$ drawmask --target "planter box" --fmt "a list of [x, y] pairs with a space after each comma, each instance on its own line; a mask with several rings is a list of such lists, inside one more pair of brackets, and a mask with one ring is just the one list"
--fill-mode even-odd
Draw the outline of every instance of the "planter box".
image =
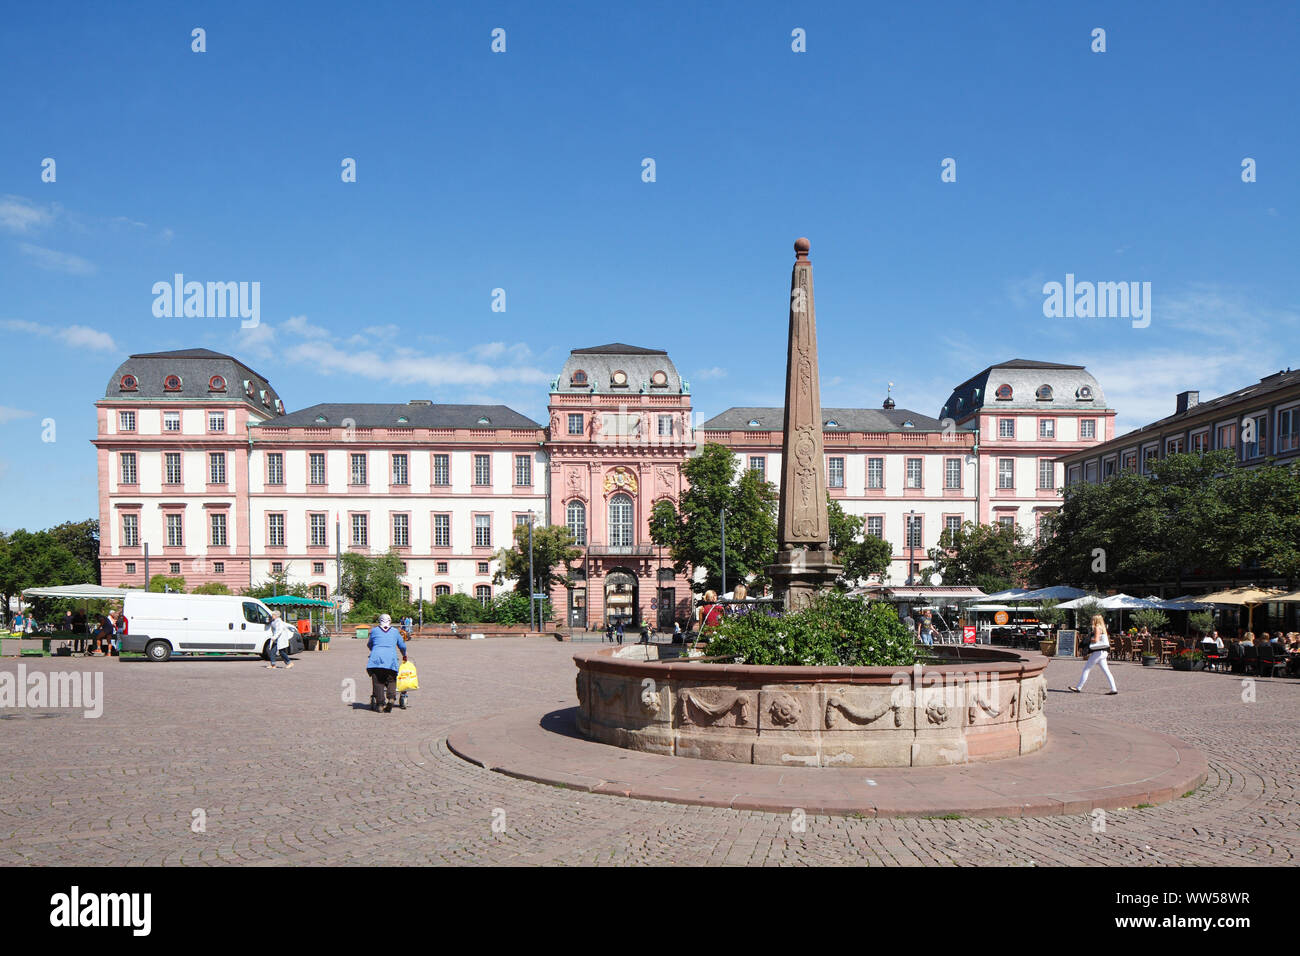
[[1142, 666], [1146, 667], [1155, 666], [1159, 660], [1158, 655], [1143, 655], [1142, 660]]

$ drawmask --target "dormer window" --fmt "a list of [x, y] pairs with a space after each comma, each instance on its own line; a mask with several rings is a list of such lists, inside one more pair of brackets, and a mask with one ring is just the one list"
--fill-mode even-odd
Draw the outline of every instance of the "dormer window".
[[626, 372], [622, 370], [615, 370], [611, 375], [611, 385], [614, 387], [627, 387], [628, 379]]
[[243, 380], [243, 385], [246, 396], [252, 397], [254, 393], [254, 389], [252, 384], [250, 380]]
[[284, 409], [281, 401], [277, 398], [274, 402], [274, 406], [275, 410], [278, 414], [284, 414]]
[[477, 420], [477, 424], [482, 425], [490, 425], [491, 423], [489, 418], [485, 416], [486, 417], [481, 417]]
[[138, 388], [138, 379], [133, 375], [128, 373], [122, 376], [120, 383], [120, 390], [125, 391], [136, 391]]
[[182, 379], [178, 376], [173, 374], [165, 377], [164, 382], [164, 391], [180, 391], [182, 387]]
[[264, 390], [259, 390], [259, 394], [261, 402], [264, 406], [269, 407], [270, 403], [269, 397], [267, 391], [263, 389]]
[[209, 391], [218, 392], [224, 392], [226, 389], [226, 381], [221, 375], [215, 375], [210, 378], [209, 385]]
[[325, 416], [319, 415], [313, 420], [318, 424], [325, 424], [329, 421]]
[[836, 428], [840, 427], [839, 423], [836, 420], [832, 419], [826, 422], [824, 427], [829, 428]]
[[995, 392], [996, 400], [1001, 401], [1011, 401], [1013, 397], [1013, 390], [1009, 384], [1001, 384]]
[[905, 420], [902, 424], [902, 427], [907, 428], [914, 428], [915, 426], [913, 421], [909, 420]]
[[651, 377], [650, 383], [652, 388], [666, 388], [668, 383], [668, 377], [665, 371], [661, 370], [656, 370]]
[[1084, 385], [1079, 388], [1076, 393], [1076, 398], [1081, 401], [1093, 401], [1093, 393], [1090, 386]]
[[405, 416], [401, 416], [396, 420], [400, 424], [409, 424], [409, 418]]
[[588, 383], [588, 377], [586, 371], [578, 368], [572, 373], [570, 383], [575, 386], [585, 387]]
[[1053, 389], [1048, 385], [1044, 384], [1037, 389], [1036, 396], [1037, 400], [1042, 401], [1053, 401]]
[[756, 419], [752, 419], [747, 422], [748, 427], [753, 428], [760, 427], [761, 423]]

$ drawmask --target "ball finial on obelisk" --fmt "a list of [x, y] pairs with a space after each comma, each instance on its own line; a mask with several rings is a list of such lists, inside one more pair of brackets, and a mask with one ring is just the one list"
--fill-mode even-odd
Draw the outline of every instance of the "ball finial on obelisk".
[[795, 240], [794, 247], [798, 259], [807, 259], [810, 249], [810, 242], [806, 237], [802, 237]]

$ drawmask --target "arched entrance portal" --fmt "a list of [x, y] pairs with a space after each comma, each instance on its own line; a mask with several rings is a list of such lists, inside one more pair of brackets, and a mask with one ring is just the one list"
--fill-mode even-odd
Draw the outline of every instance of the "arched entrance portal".
[[606, 625], [616, 625], [621, 622], [625, 627], [634, 627], [639, 625], [638, 595], [638, 582], [635, 574], [623, 569], [607, 572], [605, 583], [604, 600]]

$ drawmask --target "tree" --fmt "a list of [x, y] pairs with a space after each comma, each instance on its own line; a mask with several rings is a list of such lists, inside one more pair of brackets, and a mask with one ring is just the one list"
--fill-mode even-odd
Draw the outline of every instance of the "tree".
[[[284, 595], [291, 595], [299, 597], [309, 597], [309, 587], [303, 582], [293, 583], [289, 581], [290, 564], [285, 564], [279, 572], [274, 571], [263, 581], [242, 590], [241, 595], [262, 599], [270, 597]], [[230, 593], [228, 591], [211, 593]], [[201, 593], [196, 589], [196, 593]]]
[[342, 555], [342, 581], [340, 591], [354, 604], [354, 610], [358, 607], [374, 608], [376, 612], [393, 614], [406, 608], [410, 602], [403, 599], [401, 577], [403, 573], [401, 557], [393, 550], [382, 555], [370, 556], [348, 551]]
[[863, 535], [864, 517], [845, 513], [839, 502], [827, 495], [828, 513], [829, 547], [844, 570], [836, 582], [837, 587], [844, 589], [872, 576], [886, 574], [892, 559], [892, 546], [886, 541], [873, 535]]
[[454, 621], [460, 624], [481, 622], [485, 616], [485, 609], [479, 601], [463, 593], [454, 593], [440, 596], [435, 600], [427, 618], [435, 623], [450, 623]]
[[98, 519], [87, 519], [79, 522], [65, 522], [48, 530], [51, 538], [67, 549], [78, 561], [91, 570], [92, 576], [79, 583], [93, 582], [100, 583], [99, 550], [100, 546], [99, 523]]
[[[570, 583], [570, 564], [582, 555], [581, 549], [575, 546], [574, 537], [566, 525], [535, 526], [532, 530], [532, 547], [533, 587], [529, 589], [529, 527], [525, 524], [515, 526], [513, 534], [514, 546], [510, 549], [500, 549], [496, 554], [498, 569], [493, 578], [494, 583], [501, 584], [508, 580], [515, 580], [515, 590], [526, 595], [530, 593], [548, 593], [552, 585], [566, 585]], [[563, 573], [556, 573], [557, 566], [563, 568]]]
[[209, 582], [194, 588], [192, 593], [202, 595], [230, 595], [233, 593], [228, 586], [220, 582]]
[[[0, 536], [0, 595], [4, 599], [3, 609], [7, 616], [10, 599], [30, 587], [81, 584], [94, 579], [93, 566], [81, 559], [50, 531], [29, 532], [24, 529], [18, 529], [8, 536]], [[53, 604], [43, 601], [36, 603], [38, 614], [48, 616]]]
[[147, 587], [148, 592], [160, 592], [169, 591], [175, 593], [185, 593], [186, 583], [183, 576], [170, 576], [159, 573], [152, 576], [149, 580]]
[[945, 529], [940, 538], [938, 547], [930, 549], [928, 555], [932, 563], [933, 574], [940, 574], [946, 586], [976, 586], [989, 593], [1013, 587], [1024, 579], [1032, 553], [1020, 530], [1010, 525], [988, 525], [967, 521], [958, 530]]
[[651, 514], [651, 541], [668, 548], [678, 574], [687, 575], [703, 569], [705, 580], [691, 583], [694, 591], [721, 590], [722, 510], [726, 511], [726, 560], [729, 585], [747, 581], [757, 590], [766, 585], [766, 568], [775, 561], [777, 496], [775, 487], [749, 468], [737, 475], [739, 460], [726, 446], [709, 443], [683, 465], [683, 473], [689, 485], [677, 506], [666, 500], [657, 504]]

